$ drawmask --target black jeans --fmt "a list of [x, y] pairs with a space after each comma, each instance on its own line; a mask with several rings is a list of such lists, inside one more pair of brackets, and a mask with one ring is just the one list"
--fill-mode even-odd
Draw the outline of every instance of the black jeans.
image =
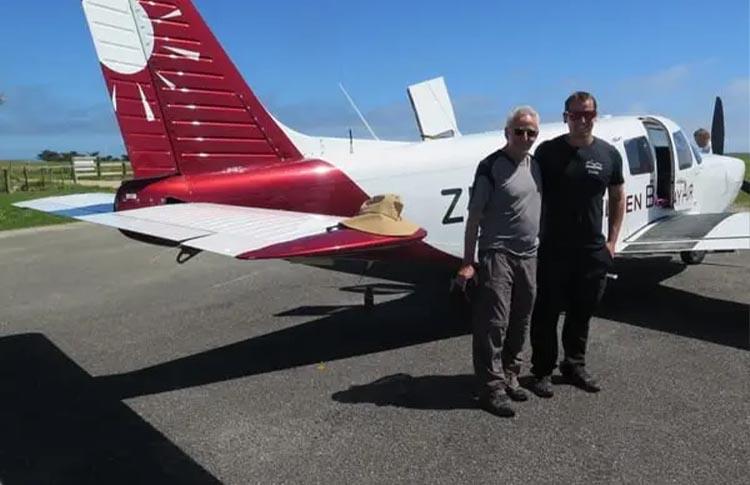
[[538, 377], [550, 375], [555, 367], [558, 355], [557, 323], [562, 310], [566, 312], [563, 326], [562, 341], [566, 363], [575, 366], [584, 366], [590, 319], [602, 297], [606, 284], [606, 273], [612, 265], [612, 258], [606, 247], [597, 250], [557, 251], [539, 251], [537, 285], [537, 297], [531, 321], [530, 337], [532, 349], [532, 374]]

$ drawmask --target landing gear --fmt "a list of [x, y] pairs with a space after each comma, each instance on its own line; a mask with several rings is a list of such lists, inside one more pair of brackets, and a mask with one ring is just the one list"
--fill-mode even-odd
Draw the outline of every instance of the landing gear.
[[369, 311], [374, 308], [374, 289], [370, 286], [366, 286], [364, 293], [364, 306], [365, 310]]
[[699, 264], [704, 260], [706, 253], [705, 251], [684, 251], [680, 253], [681, 260], [688, 265], [695, 265]]

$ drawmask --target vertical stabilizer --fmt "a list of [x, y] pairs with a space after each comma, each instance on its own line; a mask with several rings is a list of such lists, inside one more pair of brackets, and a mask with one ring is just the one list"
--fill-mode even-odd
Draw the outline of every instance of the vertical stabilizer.
[[134, 0], [82, 0], [83, 6], [116, 115], [136, 177], [152, 177], [177, 173], [188, 174], [236, 170], [301, 159], [300, 153], [254, 95], [190, 1], [184, 0], [144, 1]]
[[460, 135], [451, 101], [443, 78], [439, 77], [409, 86], [407, 90], [417, 121], [418, 126], [423, 140], [454, 137]]

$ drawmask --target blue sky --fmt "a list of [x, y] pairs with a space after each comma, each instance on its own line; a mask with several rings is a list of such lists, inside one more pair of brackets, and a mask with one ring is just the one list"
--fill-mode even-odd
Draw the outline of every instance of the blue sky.
[[[691, 1], [687, 0], [609, 2], [588, 0], [532, 2], [429, 0], [362, 2], [279, 0], [272, 2], [219, 0], [195, 0], [197, 6], [258, 97], [272, 113], [291, 127], [310, 134], [344, 136], [350, 126], [357, 136], [368, 136], [337, 86], [342, 81], [381, 138], [417, 139], [417, 130], [405, 91], [407, 85], [440, 75], [444, 76], [453, 100], [460, 130], [465, 133], [496, 129], [512, 106], [525, 103], [538, 107], [543, 121], [559, 121], [563, 99], [574, 89], [590, 90], [597, 96], [602, 114], [661, 114], [676, 120], [687, 132], [710, 123], [714, 95], [722, 95], [725, 104], [728, 151], [750, 151], [750, 16], [748, 0]], [[3, 9], [3, 34], [0, 88], [8, 100], [0, 108], [0, 159], [34, 158], [42, 149], [96, 151], [117, 155], [124, 151], [79, 0], [38, 0], [34, 2], [7, 2]]]

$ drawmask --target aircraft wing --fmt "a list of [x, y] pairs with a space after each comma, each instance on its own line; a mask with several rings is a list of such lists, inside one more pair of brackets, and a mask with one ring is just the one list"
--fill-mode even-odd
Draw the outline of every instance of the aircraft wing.
[[94, 193], [45, 198], [15, 203], [16, 207], [27, 208], [107, 226], [167, 241], [186, 248], [202, 250], [243, 259], [264, 259], [318, 257], [345, 257], [383, 249], [402, 247], [421, 240], [427, 235], [424, 228], [407, 237], [381, 236], [341, 227], [339, 223], [343, 218], [335, 216], [207, 203], [187, 203], [162, 205], [124, 211], [114, 212], [114, 194]]
[[691, 214], [681, 214], [660, 219], [646, 226], [622, 242], [618, 249], [618, 254], [652, 253], [665, 252], [700, 251], [713, 251], [743, 249], [750, 249], [750, 212], [740, 212], [738, 213]]

